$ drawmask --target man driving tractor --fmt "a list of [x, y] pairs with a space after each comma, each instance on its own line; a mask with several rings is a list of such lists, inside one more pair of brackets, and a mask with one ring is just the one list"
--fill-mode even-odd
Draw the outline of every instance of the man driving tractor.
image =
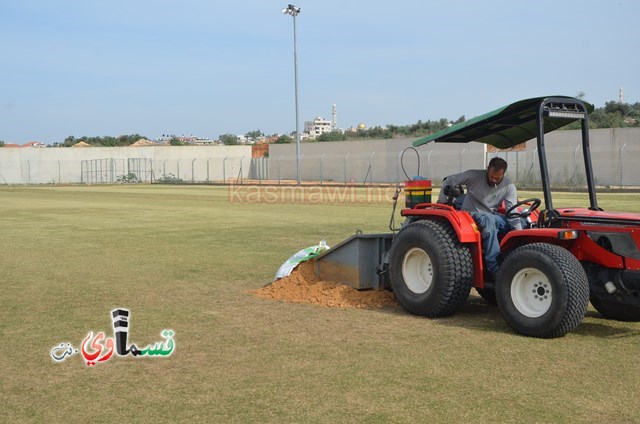
[[481, 232], [482, 249], [486, 267], [495, 282], [499, 266], [496, 260], [500, 253], [500, 247], [498, 237], [513, 229], [522, 230], [522, 223], [520, 217], [508, 218], [504, 215], [497, 212], [503, 201], [507, 210], [517, 203], [517, 191], [515, 186], [505, 175], [508, 166], [506, 160], [494, 156], [490, 161], [486, 170], [468, 170], [461, 173], [449, 176], [444, 181], [438, 199], [438, 203], [447, 203], [450, 193], [459, 185], [466, 185], [467, 193], [458, 197], [458, 204], [461, 210], [469, 212]]

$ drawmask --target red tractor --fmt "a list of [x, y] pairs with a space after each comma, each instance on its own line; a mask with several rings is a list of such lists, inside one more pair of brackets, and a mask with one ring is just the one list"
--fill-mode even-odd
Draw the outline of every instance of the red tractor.
[[[465, 303], [473, 286], [487, 302], [497, 304], [506, 322], [516, 331], [527, 336], [546, 338], [560, 337], [576, 328], [585, 316], [589, 302], [606, 318], [627, 321], [640, 321], [640, 214], [605, 212], [598, 206], [589, 148], [588, 117], [594, 106], [575, 98], [556, 96], [522, 100], [413, 142], [414, 148], [429, 142], [465, 143], [474, 141], [489, 144], [501, 149], [510, 148], [536, 136], [544, 199], [525, 199], [504, 213], [528, 219], [525, 229], [508, 232], [500, 241], [502, 263], [495, 282], [485, 276], [480, 234], [470, 214], [451, 205], [424, 202], [402, 210], [405, 220], [398, 234], [357, 235], [339, 245], [344, 251], [332, 255], [332, 249], [319, 258], [317, 269], [320, 277], [332, 279], [342, 267], [342, 280], [357, 288], [367, 288], [361, 283], [375, 274], [380, 280], [378, 288], [391, 286], [397, 300], [410, 313], [430, 317], [441, 317], [455, 314]], [[589, 201], [589, 207], [554, 208], [545, 153], [544, 134], [576, 120], [580, 121]], [[354, 263], [365, 277], [353, 273]], [[362, 265], [363, 257], [374, 263]], [[355, 247], [354, 238], [360, 241]]]

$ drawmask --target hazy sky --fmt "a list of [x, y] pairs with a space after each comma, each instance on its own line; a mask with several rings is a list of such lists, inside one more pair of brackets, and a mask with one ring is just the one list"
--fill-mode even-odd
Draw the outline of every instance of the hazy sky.
[[[227, 133], [239, 134], [258, 129], [268, 134], [293, 131], [295, 126], [292, 17], [281, 14], [287, 1], [145, 0], [0, 0], [0, 141], [19, 143], [35, 140], [51, 144], [70, 136], [97, 136], [139, 133], [153, 139], [168, 134], [214, 137]], [[550, 94], [573, 95], [582, 91], [597, 107], [617, 98], [621, 84], [628, 104], [640, 101], [640, 1], [634, 0], [425, 0], [387, 1], [315, 0], [294, 3], [301, 8], [297, 23], [300, 125], [318, 115], [331, 120], [331, 105], [337, 103], [339, 127], [348, 128], [364, 121], [368, 126], [403, 125], [431, 119], [472, 117], [520, 99]]]

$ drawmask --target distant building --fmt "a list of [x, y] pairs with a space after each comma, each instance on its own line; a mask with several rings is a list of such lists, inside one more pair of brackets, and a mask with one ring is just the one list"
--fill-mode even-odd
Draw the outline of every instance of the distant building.
[[359, 131], [360, 130], [366, 130], [367, 128], [366, 124], [362, 122], [360, 123], [359, 123], [357, 127], [349, 127], [347, 130], [348, 132], [355, 133]]
[[5, 143], [4, 147], [21, 148], [29, 148], [27, 147], [39, 148], [46, 147], [45, 143], [34, 141], [30, 142], [28, 142], [24, 144], [20, 145], [12, 143]]
[[219, 143], [215, 140], [208, 138], [203, 138], [199, 137], [192, 143], [199, 146], [210, 146], [218, 144]]
[[162, 144], [166, 145], [170, 144], [173, 139], [178, 140], [180, 143], [190, 145], [208, 146], [212, 145], [221, 144], [216, 140], [204, 137], [199, 137], [191, 135], [189, 136], [183, 136], [185, 135], [178, 136], [174, 134], [164, 134], [159, 138], [156, 141], [157, 144]]
[[332, 122], [324, 119], [321, 117], [317, 117], [312, 121], [306, 121], [304, 125], [304, 132], [311, 138], [315, 138], [327, 132], [332, 132]]

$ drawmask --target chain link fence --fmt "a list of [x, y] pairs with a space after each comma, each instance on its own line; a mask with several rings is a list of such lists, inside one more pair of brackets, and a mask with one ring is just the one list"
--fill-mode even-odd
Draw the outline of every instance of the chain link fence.
[[[149, 183], [291, 183], [297, 180], [297, 159], [294, 145], [270, 145], [270, 157], [252, 159], [250, 147], [226, 148], [179, 147], [159, 149], [155, 151], [143, 148], [113, 148], [57, 149], [0, 149], [0, 184], [36, 184], [69, 183], [104, 184], [140, 182]], [[459, 145], [443, 143], [423, 145], [417, 149], [410, 148], [412, 139], [333, 143], [303, 143], [300, 159], [301, 180], [308, 182], [367, 185], [398, 183], [418, 175], [430, 178], [437, 187], [446, 176], [466, 170], [484, 168], [492, 157], [500, 156], [509, 163], [508, 175], [520, 189], [536, 189], [541, 188], [538, 151], [535, 139], [526, 143], [526, 150], [487, 152], [485, 145], [476, 142]], [[592, 130], [590, 147], [596, 185], [612, 188], [640, 188], [640, 170], [634, 159], [640, 156], [640, 128]], [[545, 137], [546, 155], [551, 183], [554, 188], [582, 190], [586, 185], [582, 147], [579, 131], [556, 131]]]

